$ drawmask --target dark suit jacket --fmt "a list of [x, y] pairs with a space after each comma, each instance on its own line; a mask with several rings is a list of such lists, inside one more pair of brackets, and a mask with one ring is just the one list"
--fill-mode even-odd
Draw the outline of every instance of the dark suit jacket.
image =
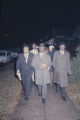
[[19, 54], [16, 65], [16, 69], [20, 71], [22, 77], [24, 74], [27, 74], [29, 78], [29, 75], [31, 78], [32, 74], [33, 70], [34, 70], [31, 64], [32, 60], [34, 55], [31, 53], [29, 53], [28, 60], [27, 64], [26, 61], [26, 60], [24, 56], [24, 53], [20, 53], [22, 54]]

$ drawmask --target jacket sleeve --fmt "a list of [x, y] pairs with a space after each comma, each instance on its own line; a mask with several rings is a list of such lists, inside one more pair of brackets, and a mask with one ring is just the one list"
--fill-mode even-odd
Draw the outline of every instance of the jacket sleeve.
[[19, 54], [16, 64], [16, 70], [20, 72], [21, 64], [21, 56]]

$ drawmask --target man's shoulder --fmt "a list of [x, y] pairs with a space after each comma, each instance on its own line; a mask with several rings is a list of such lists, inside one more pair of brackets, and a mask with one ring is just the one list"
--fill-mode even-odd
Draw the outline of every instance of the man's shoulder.
[[22, 57], [23, 55], [23, 53], [21, 53], [20, 52], [19, 57]]
[[34, 55], [35, 59], [36, 58], [40, 57], [38, 53], [37, 55]]
[[30, 52], [29, 54], [32, 58], [34, 55], [34, 54]]
[[[35, 50], [33, 48], [32, 50], [29, 51], [32, 52]], [[37, 52], [39, 52], [37, 51], [39, 50], [35, 49]]]
[[30, 50], [30, 53], [34, 52], [33, 51], [33, 50], [34, 49]]
[[54, 52], [54, 55], [57, 55], [59, 52], [59, 50], [58, 50]]
[[39, 59], [40, 57], [40, 55], [38, 54], [36, 55], [34, 55], [34, 59]]
[[70, 54], [67, 50], [65, 51], [66, 55], [69, 55]]

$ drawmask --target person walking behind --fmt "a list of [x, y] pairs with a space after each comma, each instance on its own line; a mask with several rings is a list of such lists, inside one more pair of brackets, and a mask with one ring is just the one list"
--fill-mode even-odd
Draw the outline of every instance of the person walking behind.
[[30, 52], [35, 55], [38, 55], [38, 52], [36, 43], [33, 43], [32, 46], [32, 50]]
[[[54, 46], [52, 45], [49, 46], [49, 50], [48, 54], [50, 55], [51, 61], [52, 63], [53, 61], [54, 50]], [[53, 73], [54, 71], [53, 66], [51, 66], [50, 71], [50, 75], [51, 83], [51, 87], [53, 84]]]
[[30, 94], [32, 79], [33, 68], [31, 64], [34, 54], [33, 56], [33, 54], [29, 52], [29, 46], [25, 44], [24, 43], [23, 49], [23, 53], [19, 54], [16, 65], [17, 72], [16, 73], [20, 80], [22, 80], [22, 83], [25, 95], [25, 98], [27, 101]]
[[49, 70], [51, 66], [51, 62], [50, 57], [49, 55], [45, 53], [45, 48], [44, 44], [40, 44], [39, 47], [39, 52], [40, 52], [36, 57], [35, 55], [32, 61], [32, 65], [35, 69], [35, 79], [36, 77], [35, 81], [37, 86], [38, 84], [39, 96], [42, 96], [42, 103], [43, 103], [47, 102], [45, 101], [47, 93], [47, 84], [51, 83], [50, 82], [50, 77]]
[[[32, 46], [32, 50], [30, 52], [35, 55], [38, 55], [38, 52], [36, 43], [33, 43]], [[32, 80], [35, 84], [35, 71], [34, 69], [32, 76]]]
[[61, 43], [59, 47], [59, 50], [54, 53], [53, 61], [54, 73], [54, 83], [56, 83], [56, 91], [60, 90], [58, 89], [61, 88], [61, 94], [63, 101], [66, 101], [66, 95], [65, 90], [67, 86], [68, 82], [68, 74], [73, 74], [71, 73], [70, 64], [70, 55], [65, 49], [66, 47], [64, 43]]

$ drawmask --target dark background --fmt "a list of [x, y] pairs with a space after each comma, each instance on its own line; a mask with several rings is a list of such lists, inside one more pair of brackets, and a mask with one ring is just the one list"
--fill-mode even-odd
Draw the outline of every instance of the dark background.
[[[36, 1], [33, 0], [31, 3], [31, 1], [23, 0], [1, 0], [0, 3], [0, 41], [0, 49], [14, 48], [22, 46], [23, 43], [26, 42], [30, 44], [33, 42], [35, 42], [39, 43], [42, 38], [45, 36], [43, 35], [49, 35], [49, 34], [53, 29], [53, 34], [55, 30], [56, 31], [61, 30], [68, 32], [72, 35], [76, 27], [76, 26], [80, 24], [80, 6], [79, 2], [70, 0], [71, 1], [63, 1], [61, 3], [61, 0], [55, 1], [50, 2], [50, 0], [46, 0], [45, 2], [41, 1], [39, 2], [38, 0]], [[46, 41], [50, 36], [45, 40]]]

